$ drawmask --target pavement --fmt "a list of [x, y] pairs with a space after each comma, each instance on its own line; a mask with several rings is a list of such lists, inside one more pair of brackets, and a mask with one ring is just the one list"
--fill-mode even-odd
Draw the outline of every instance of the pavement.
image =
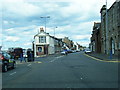
[[108, 61], [113, 62], [120, 62], [120, 58], [119, 60], [118, 56], [112, 55], [112, 56], [104, 54], [92, 52], [93, 53], [85, 53], [88, 55], [94, 58], [98, 59], [102, 61], [107, 61], [110, 62]]

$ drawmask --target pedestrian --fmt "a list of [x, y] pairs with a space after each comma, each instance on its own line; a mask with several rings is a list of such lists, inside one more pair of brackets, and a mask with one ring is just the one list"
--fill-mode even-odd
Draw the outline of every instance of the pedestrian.
[[27, 59], [29, 63], [30, 61], [30, 51], [27, 51]]
[[20, 61], [22, 64], [23, 59], [26, 63], [25, 57], [24, 59], [22, 52], [20, 55]]
[[32, 51], [32, 56], [34, 62], [34, 51]]
[[20, 61], [22, 64], [23, 57], [22, 52], [20, 55]]
[[30, 52], [30, 61], [34, 60], [32, 58], [32, 52]]
[[23, 58], [23, 59], [26, 63], [26, 58], [24, 57]]

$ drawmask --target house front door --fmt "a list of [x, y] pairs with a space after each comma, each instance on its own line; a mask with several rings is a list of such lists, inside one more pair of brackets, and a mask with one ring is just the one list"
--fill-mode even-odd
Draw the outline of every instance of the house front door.
[[48, 45], [45, 45], [44, 48], [44, 54], [48, 54]]

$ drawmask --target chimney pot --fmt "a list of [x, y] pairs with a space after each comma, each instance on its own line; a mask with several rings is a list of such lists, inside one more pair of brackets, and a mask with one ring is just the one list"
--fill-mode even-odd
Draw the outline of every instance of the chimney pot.
[[44, 32], [43, 26], [41, 29], [40, 27], [40, 32]]

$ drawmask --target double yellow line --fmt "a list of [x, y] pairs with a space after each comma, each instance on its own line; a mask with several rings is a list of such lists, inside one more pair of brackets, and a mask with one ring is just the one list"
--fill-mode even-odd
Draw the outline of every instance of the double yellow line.
[[103, 60], [99, 59], [94, 57], [87, 54], [83, 54], [86, 56], [98, 61], [104, 62], [108, 62], [119, 63], [120, 61], [115, 61], [111, 60], [113, 61]]

